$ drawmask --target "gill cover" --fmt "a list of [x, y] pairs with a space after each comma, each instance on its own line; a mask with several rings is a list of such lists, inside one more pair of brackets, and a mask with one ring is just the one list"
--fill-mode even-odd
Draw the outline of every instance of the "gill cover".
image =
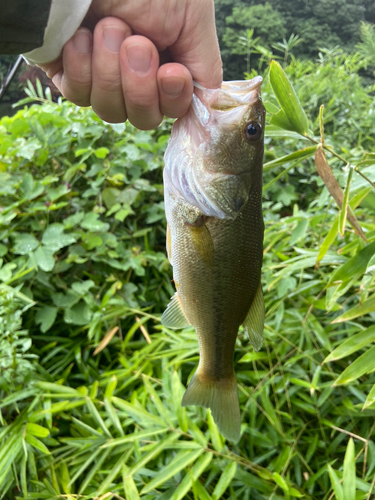
[[[248, 81], [223, 82], [221, 89], [205, 89], [197, 85], [188, 113], [174, 124], [168, 147], [165, 154], [164, 184], [166, 190], [182, 198], [188, 203], [196, 207], [205, 215], [222, 219], [226, 218], [234, 219], [248, 198], [251, 179], [250, 171], [251, 165], [251, 155], [247, 154], [250, 148], [243, 137], [245, 125], [251, 109], [260, 99], [261, 76]], [[242, 155], [241, 161], [238, 161], [238, 155]]]

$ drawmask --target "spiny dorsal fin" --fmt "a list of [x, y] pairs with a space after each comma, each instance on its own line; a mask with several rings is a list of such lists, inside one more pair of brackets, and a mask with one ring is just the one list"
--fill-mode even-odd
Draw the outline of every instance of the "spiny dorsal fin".
[[172, 298], [162, 316], [161, 320], [162, 324], [168, 328], [176, 329], [180, 329], [189, 326], [190, 324], [185, 315], [184, 311], [183, 311], [181, 302], [177, 291]]
[[243, 323], [243, 327], [248, 336], [251, 343], [257, 352], [261, 347], [263, 342], [263, 335], [264, 323], [265, 311], [263, 294], [262, 290], [261, 283], [259, 283], [258, 288], [252, 303], [249, 310]]

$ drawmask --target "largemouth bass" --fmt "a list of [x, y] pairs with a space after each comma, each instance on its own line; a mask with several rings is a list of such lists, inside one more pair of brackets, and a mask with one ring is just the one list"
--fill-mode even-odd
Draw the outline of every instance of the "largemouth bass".
[[210, 90], [200, 87], [196, 90], [188, 113], [175, 122], [165, 157], [164, 181], [168, 256], [173, 268], [173, 276], [177, 291], [163, 315], [162, 322], [166, 327], [181, 328], [190, 324], [195, 327], [199, 344], [200, 358], [198, 367], [182, 400], [182, 406], [195, 405], [210, 408], [214, 419], [224, 437], [233, 441], [239, 440], [241, 420], [236, 379], [233, 366], [234, 349], [239, 327], [243, 325], [255, 349], [259, 349], [262, 343], [264, 319], [264, 301], [260, 282], [262, 261], [264, 228], [261, 208], [263, 145], [265, 110], [260, 97], [261, 77], [248, 81], [224, 82], [221, 89]]

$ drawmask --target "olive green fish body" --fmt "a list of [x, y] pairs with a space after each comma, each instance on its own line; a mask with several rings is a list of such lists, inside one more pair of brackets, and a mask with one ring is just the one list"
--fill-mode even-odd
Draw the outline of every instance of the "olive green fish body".
[[[173, 183], [166, 172], [165, 177], [166, 214], [169, 228], [167, 246], [177, 292], [163, 316], [163, 323], [167, 326], [184, 326], [184, 321], [195, 327], [199, 343], [200, 358], [199, 365], [183, 399], [182, 405], [193, 404], [211, 408], [214, 419], [224, 436], [238, 441], [240, 429], [240, 417], [236, 381], [233, 366], [234, 349], [239, 327], [243, 324], [262, 322], [264, 313], [260, 283], [263, 249], [263, 222], [261, 205], [262, 177], [263, 135], [249, 143], [243, 133], [243, 128], [248, 123], [259, 123], [261, 134], [264, 123], [264, 110], [257, 87], [257, 94], [242, 117], [222, 140], [224, 149], [220, 148], [220, 127], [210, 137], [216, 133], [216, 147], [210, 141], [202, 157], [206, 157], [204, 179], [205, 199], [199, 199], [200, 191], [194, 194], [194, 183], [199, 174], [193, 171], [192, 180], [186, 180], [186, 170], [177, 169], [181, 177]], [[255, 347], [259, 347], [262, 326], [256, 325], [254, 332], [248, 331]], [[216, 172], [213, 167], [216, 159]], [[212, 155], [212, 147], [216, 148]]]

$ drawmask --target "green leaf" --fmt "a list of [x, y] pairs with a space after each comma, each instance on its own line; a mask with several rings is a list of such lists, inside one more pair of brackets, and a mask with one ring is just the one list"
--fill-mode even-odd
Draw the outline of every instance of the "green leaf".
[[329, 475], [331, 482], [332, 487], [335, 493], [336, 499], [337, 500], [345, 500], [342, 486], [335, 470], [328, 464], [328, 469]]
[[339, 231], [342, 236], [344, 235], [347, 213], [348, 204], [350, 189], [351, 182], [354, 170], [354, 168], [353, 167], [349, 167], [349, 172], [348, 176], [345, 190], [341, 209], [339, 216]]
[[350, 438], [347, 447], [344, 460], [343, 477], [343, 496], [344, 500], [356, 500], [356, 479], [355, 456], [355, 451], [354, 442], [352, 438]]
[[149, 451], [142, 455], [142, 456], [131, 468], [129, 472], [130, 475], [134, 475], [137, 471], [144, 467], [147, 463], [159, 456], [167, 446], [169, 446], [180, 437], [177, 433], [172, 433], [167, 436], [159, 442], [156, 443]]
[[50, 454], [50, 452], [46, 446], [39, 440], [37, 438], [30, 434], [26, 433], [25, 438], [27, 442], [35, 448], [42, 452], [44, 454]]
[[37, 239], [33, 235], [24, 233], [18, 233], [15, 237], [15, 245], [13, 249], [14, 253], [22, 255], [27, 255], [38, 247], [39, 243]]
[[193, 462], [203, 453], [204, 449], [203, 448], [191, 451], [183, 450], [179, 451], [176, 456], [172, 459], [166, 467], [165, 467], [142, 489], [141, 494], [145, 494], [155, 489], [159, 486], [163, 484], [171, 478], [177, 474], [183, 469]]
[[371, 387], [370, 393], [369, 393], [363, 406], [363, 411], [375, 402], [375, 384]]
[[318, 265], [325, 255], [334, 241], [338, 233], [339, 222], [338, 217], [337, 217], [332, 225], [323, 242], [320, 247], [319, 252], [317, 258], [316, 265]]
[[202, 500], [212, 500], [212, 498], [208, 493], [204, 486], [199, 482], [201, 481], [195, 481], [193, 484], [193, 492], [196, 496], [197, 499]]
[[375, 368], [375, 346], [374, 346], [368, 350], [360, 356], [343, 371], [334, 384], [335, 386], [340, 385], [346, 384], [353, 381], [357, 379], [363, 375], [371, 371]]
[[107, 148], [105, 147], [101, 147], [95, 150], [95, 155], [97, 158], [104, 159], [110, 152], [111, 151]]
[[53, 255], [54, 252], [51, 249], [40, 246], [33, 254], [33, 257], [37, 266], [39, 268], [43, 271], [48, 272], [52, 271], [55, 265], [55, 261]]
[[278, 102], [285, 114], [287, 119], [290, 123], [290, 127], [282, 127], [297, 132], [302, 135], [306, 134], [308, 130], [308, 120], [295, 91], [279, 63], [273, 60], [271, 62], [269, 76], [270, 81], [273, 91]]
[[64, 313], [64, 320], [66, 323], [78, 325], [86, 325], [89, 323], [92, 316], [92, 312], [89, 307], [85, 302], [81, 301], [70, 309], [66, 309]]
[[104, 231], [102, 232], [108, 231], [109, 227], [110, 227], [108, 223], [103, 223], [103, 222], [99, 220], [99, 214], [98, 214], [94, 212], [90, 212], [86, 213], [80, 225], [83, 228], [93, 232], [98, 231]]
[[268, 162], [264, 163], [263, 168], [265, 171], [270, 169], [298, 159], [301, 161], [314, 155], [316, 150], [316, 146], [310, 146], [287, 155]]
[[199, 458], [193, 466], [191, 470], [187, 472], [185, 476], [169, 500], [180, 500], [184, 499], [192, 487], [193, 480], [198, 482], [199, 478], [204, 472], [207, 469], [213, 458], [212, 453], [206, 453]]
[[333, 323], [339, 323], [353, 319], [370, 313], [375, 311], [375, 295], [371, 295], [369, 298], [362, 303], [355, 306], [347, 311], [343, 314], [331, 322]]
[[128, 468], [124, 463], [122, 466], [122, 472], [123, 482], [126, 498], [133, 500], [138, 500], [140, 499], [138, 490], [135, 484], [133, 477], [127, 473], [129, 469]]
[[137, 407], [130, 403], [117, 397], [112, 397], [112, 403], [120, 409], [126, 412], [142, 425], [150, 426], [151, 425], [158, 426], [164, 428], [166, 423], [160, 418], [150, 413], [145, 409], [141, 407]]
[[347, 356], [361, 349], [375, 341], [375, 326], [372, 326], [363, 331], [354, 335], [350, 337], [345, 341], [326, 357], [323, 363], [325, 363], [337, 360]]
[[60, 249], [64, 247], [72, 244], [76, 242], [76, 239], [72, 236], [63, 232], [64, 228], [63, 224], [58, 223], [54, 223], [49, 226], [43, 234], [42, 242], [50, 251], [54, 253]]
[[331, 276], [327, 286], [329, 286], [334, 283], [341, 282], [345, 283], [351, 280], [356, 279], [362, 276], [366, 270], [369, 262], [372, 257], [375, 253], [375, 240], [373, 242], [364, 247], [359, 253], [353, 257], [349, 259], [346, 263], [337, 269]]
[[236, 473], [237, 469], [237, 462], [230, 462], [224, 469], [218, 481], [212, 494], [212, 500], [219, 500], [223, 495], [228, 487], [231, 483]]
[[34, 436], [43, 438], [47, 437], [50, 433], [48, 429], [37, 424], [28, 422], [26, 426], [26, 432], [31, 435]]
[[38, 311], [35, 317], [35, 322], [40, 325], [40, 328], [43, 333], [47, 332], [52, 326], [54, 323], [57, 315], [58, 309], [58, 308], [51, 306], [44, 306], [43, 308]]
[[208, 425], [210, 433], [211, 441], [213, 446], [216, 451], [221, 452], [224, 445], [224, 440], [221, 435], [214, 420], [210, 409], [208, 409], [207, 412], [207, 417]]

